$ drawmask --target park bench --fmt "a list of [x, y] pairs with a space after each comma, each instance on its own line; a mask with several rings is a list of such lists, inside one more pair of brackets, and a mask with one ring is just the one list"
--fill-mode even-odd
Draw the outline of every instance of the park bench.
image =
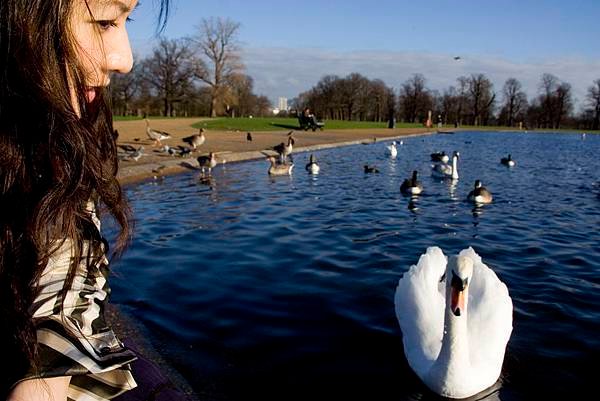
[[324, 122], [321, 122], [317, 121], [316, 117], [312, 116], [308, 117], [301, 114], [298, 115], [298, 119], [299, 125], [301, 130], [305, 130], [306, 132], [309, 128], [310, 129], [314, 132], [317, 128], [321, 130], [323, 130], [324, 126]]

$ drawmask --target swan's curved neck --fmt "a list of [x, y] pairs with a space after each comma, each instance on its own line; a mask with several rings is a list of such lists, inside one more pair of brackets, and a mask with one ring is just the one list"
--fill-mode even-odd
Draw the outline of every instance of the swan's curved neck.
[[465, 302], [465, 310], [461, 312], [461, 316], [455, 316], [448, 305], [450, 298], [450, 294], [447, 295], [447, 304], [445, 309], [444, 324], [444, 333], [440, 353], [429, 374], [437, 377], [435, 378], [441, 382], [447, 382], [452, 373], [463, 372], [470, 367], [467, 321], [467, 306]]
[[452, 179], [457, 179], [459, 178], [457, 170], [457, 162], [458, 158], [457, 156], [453, 156], [452, 165]]

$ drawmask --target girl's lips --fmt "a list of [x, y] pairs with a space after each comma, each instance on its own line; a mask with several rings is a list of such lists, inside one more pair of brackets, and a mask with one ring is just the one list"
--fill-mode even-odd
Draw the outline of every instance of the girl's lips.
[[85, 93], [86, 99], [88, 103], [92, 103], [96, 96], [96, 88], [88, 88]]

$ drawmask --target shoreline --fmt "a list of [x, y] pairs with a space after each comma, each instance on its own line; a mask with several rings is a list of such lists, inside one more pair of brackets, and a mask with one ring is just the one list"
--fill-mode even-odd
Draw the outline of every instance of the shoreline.
[[[307, 131], [296, 130], [264, 131], [252, 132], [253, 141], [247, 141], [246, 132], [234, 131], [205, 131], [206, 142], [187, 157], [172, 156], [162, 150], [162, 146], [154, 146], [146, 134], [146, 126], [144, 121], [115, 121], [114, 126], [119, 133], [117, 145], [144, 146], [144, 152], [138, 161], [120, 161], [119, 166], [118, 178], [122, 186], [161, 176], [177, 174], [182, 172], [196, 169], [198, 156], [214, 152], [218, 164], [238, 162], [263, 158], [268, 154], [277, 154], [269, 148], [287, 140], [288, 133], [292, 132], [295, 139], [294, 153], [298, 153], [371, 142], [379, 140], [392, 140], [415, 136], [436, 134], [438, 129], [428, 128], [389, 128], [366, 129]], [[152, 120], [152, 128], [169, 132], [172, 136], [161, 144], [172, 147], [187, 146], [181, 139], [197, 132], [191, 125], [203, 119], [197, 118], [176, 119]], [[454, 128], [443, 132], [453, 132]]]
[[[287, 139], [288, 131], [252, 132], [253, 143], [247, 143], [245, 133], [226, 131], [207, 131], [206, 142], [202, 149], [185, 158], [172, 156], [152, 150], [137, 161], [127, 161], [119, 163], [118, 181], [125, 186], [161, 176], [172, 175], [196, 169], [197, 163], [196, 158], [211, 151], [215, 153], [219, 164], [226, 163], [234, 163], [265, 158], [266, 153], [277, 153], [267, 149]], [[199, 400], [198, 392], [194, 391], [192, 386], [167, 360], [152, 342], [146, 327], [121, 306], [110, 303], [105, 315], [118, 336], [122, 340], [133, 341], [140, 352], [145, 358], [159, 366], [161, 374], [172, 383], [191, 401]], [[438, 130], [426, 129], [398, 129], [367, 129], [318, 131], [314, 132], [294, 131], [295, 143], [305, 146], [294, 146], [294, 153], [299, 153], [346, 146], [371, 143], [381, 140], [398, 140], [409, 137], [436, 134]], [[126, 144], [138, 147], [151, 148], [151, 141], [145, 136], [145, 122], [131, 122], [115, 122], [115, 128], [119, 130], [118, 144]], [[172, 127], [174, 121], [166, 119], [175, 133], [170, 140], [170, 147], [182, 144], [181, 138], [192, 134], [195, 130], [189, 126], [199, 119], [182, 119], [178, 127]], [[153, 120], [155, 128], [167, 131], [158, 120]]]

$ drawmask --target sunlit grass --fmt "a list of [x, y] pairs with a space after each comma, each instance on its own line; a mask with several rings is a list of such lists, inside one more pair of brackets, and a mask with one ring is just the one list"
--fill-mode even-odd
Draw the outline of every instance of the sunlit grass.
[[[260, 117], [254, 118], [233, 118], [221, 117], [217, 118], [197, 117], [202, 120], [192, 126], [198, 128], [202, 127], [208, 129], [226, 131], [262, 131], [295, 130], [299, 130], [298, 120], [295, 118]], [[456, 129], [461, 130], [492, 131], [539, 132], [537, 133], [550, 132], [574, 132], [594, 134], [599, 134], [600, 131], [569, 129], [538, 129], [520, 130], [516, 127], [498, 126], [476, 126], [462, 125]], [[330, 129], [354, 129], [387, 128], [388, 122], [345, 121], [341, 120], [325, 120], [325, 130]], [[413, 123], [397, 123], [395, 128], [423, 128], [423, 124]], [[143, 117], [131, 116], [113, 116], [113, 121], [122, 121], [141, 120]], [[438, 130], [455, 130], [454, 126], [449, 124], [438, 128], [435, 126], [430, 129], [433, 131]], [[149, 119], [177, 119], [177, 117], [148, 116]]]
[[[208, 129], [218, 130], [261, 131], [273, 131], [285, 129], [294, 130], [299, 130], [298, 118], [216, 118], [195, 123], [194, 127], [198, 128], [202, 127]], [[329, 120], [325, 120], [325, 130], [330, 129], [353, 129], [386, 128], [388, 122], [376, 122]], [[398, 124], [397, 128], [412, 128], [421, 127], [421, 124]]]

